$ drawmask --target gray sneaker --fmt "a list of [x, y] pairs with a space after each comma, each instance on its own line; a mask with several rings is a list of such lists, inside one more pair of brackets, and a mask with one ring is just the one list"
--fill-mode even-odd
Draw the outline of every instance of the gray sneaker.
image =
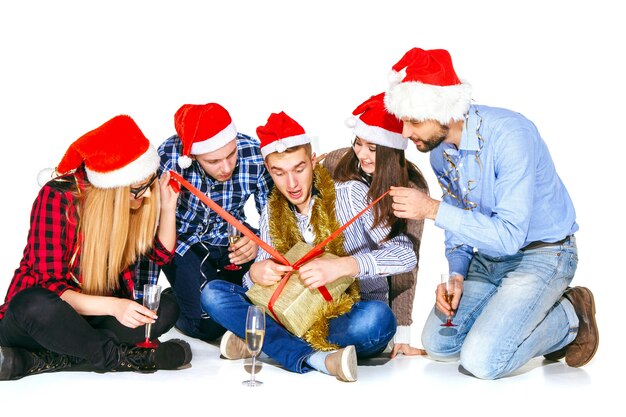
[[334, 376], [338, 379], [345, 382], [353, 382], [357, 380], [357, 359], [355, 347], [351, 345], [327, 355], [325, 362], [326, 367], [330, 374]]
[[253, 357], [250, 353], [247, 348], [246, 342], [240, 338], [230, 331], [227, 331], [222, 337], [220, 344], [220, 351], [221, 355], [227, 359], [235, 360], [239, 359], [243, 359]]

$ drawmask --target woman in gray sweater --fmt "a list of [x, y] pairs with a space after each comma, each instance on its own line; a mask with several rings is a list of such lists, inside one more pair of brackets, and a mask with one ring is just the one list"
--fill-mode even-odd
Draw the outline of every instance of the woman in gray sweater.
[[[384, 92], [370, 98], [356, 108], [347, 123], [353, 130], [355, 137], [351, 148], [343, 148], [332, 151], [323, 157], [323, 164], [332, 175], [335, 181], [359, 180], [369, 186], [368, 199], [372, 201], [393, 186], [413, 187], [428, 193], [428, 186], [419, 168], [405, 158], [404, 150], [409, 142], [401, 135], [402, 123], [384, 109]], [[410, 330], [418, 266], [413, 271], [393, 276], [389, 280], [389, 300], [398, 324], [391, 355], [393, 359], [399, 352], [408, 355], [425, 355], [424, 350], [410, 346]], [[381, 224], [391, 227], [388, 239], [400, 233], [406, 234], [413, 241], [415, 252], [419, 263], [419, 250], [423, 229], [423, 221], [405, 221], [394, 216], [392, 208], [392, 200], [388, 195], [374, 207], [375, 225]]]

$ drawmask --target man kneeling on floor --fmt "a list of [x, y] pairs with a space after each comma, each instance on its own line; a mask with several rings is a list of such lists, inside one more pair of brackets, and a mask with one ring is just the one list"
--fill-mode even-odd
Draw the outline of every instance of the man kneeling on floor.
[[[328, 320], [328, 334], [324, 344], [310, 343], [292, 334], [268, 315], [263, 352], [290, 371], [304, 373], [314, 369], [348, 382], [357, 380], [357, 358], [373, 357], [381, 353], [396, 332], [396, 320], [387, 302], [388, 285], [387, 276], [412, 270], [416, 263], [416, 257], [409, 239], [403, 234], [392, 234], [390, 229], [380, 225], [374, 226], [374, 215], [369, 209], [326, 247], [326, 251], [339, 256], [330, 260], [326, 257], [314, 259], [299, 268], [300, 277], [307, 287], [316, 288], [329, 284], [343, 276], [357, 277], [359, 291], [354, 293], [354, 303], [348, 312]], [[270, 116], [266, 125], [256, 129], [265, 163], [274, 181], [275, 187], [260, 217], [260, 238], [283, 254], [299, 240], [315, 246], [367, 206], [367, 187], [360, 182], [352, 181], [335, 184], [326, 170], [316, 162], [309, 139], [301, 126], [283, 112]], [[203, 309], [216, 321], [229, 330], [223, 337], [220, 347], [221, 353], [226, 359], [239, 359], [250, 357], [244, 341], [247, 308], [252, 304], [245, 295], [246, 289], [231, 283], [215, 280], [206, 285], [201, 295]], [[256, 260], [244, 278], [244, 287], [255, 285], [272, 286], [293, 268], [275, 262], [266, 251], [260, 248]]]

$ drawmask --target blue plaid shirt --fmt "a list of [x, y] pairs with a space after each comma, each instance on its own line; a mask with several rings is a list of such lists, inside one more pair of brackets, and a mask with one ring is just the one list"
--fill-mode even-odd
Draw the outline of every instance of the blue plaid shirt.
[[[217, 181], [207, 175], [198, 162], [194, 160], [189, 168], [181, 169], [177, 163], [182, 151], [182, 142], [176, 134], [159, 145], [158, 152], [161, 160], [159, 174], [168, 170], [176, 171], [199, 190], [239, 220], [245, 222], [246, 218], [244, 207], [250, 196], [254, 195], [256, 209], [260, 214], [267, 201], [268, 193], [274, 183], [265, 167], [258, 140], [238, 132], [236, 140], [238, 156], [236, 166], [230, 179], [224, 182]], [[228, 246], [227, 223], [187, 189], [181, 188], [177, 209], [177, 244], [176, 253], [182, 256], [193, 245], [200, 242], [215, 246]], [[141, 289], [143, 284], [158, 282], [159, 267], [144, 260], [139, 264], [137, 274], [137, 287]]]

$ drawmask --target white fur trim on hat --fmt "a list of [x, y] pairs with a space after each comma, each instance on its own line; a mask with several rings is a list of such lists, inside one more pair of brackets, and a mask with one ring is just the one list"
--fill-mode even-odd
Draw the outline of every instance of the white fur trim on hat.
[[199, 155], [214, 151], [225, 146], [228, 143], [236, 138], [238, 132], [233, 121], [227, 127], [212, 137], [201, 141], [194, 142], [191, 147], [190, 154], [193, 155]]
[[94, 171], [86, 168], [87, 177], [89, 181], [94, 187], [106, 189], [127, 186], [139, 182], [148, 178], [157, 171], [160, 163], [160, 159], [155, 148], [150, 144], [146, 152], [138, 158], [125, 166], [119, 169], [103, 173]]
[[378, 126], [372, 126], [365, 123], [361, 120], [357, 118], [353, 131], [354, 134], [365, 141], [395, 149], [406, 150], [408, 145], [408, 139], [403, 137], [402, 135], [382, 128]]
[[311, 142], [310, 138], [307, 135], [304, 134], [300, 135], [292, 136], [277, 140], [276, 140], [260, 148], [263, 158], [266, 158], [270, 154], [274, 152], [282, 153], [288, 148], [306, 144]]
[[452, 120], [462, 120], [469, 109], [471, 102], [471, 85], [465, 82], [456, 85], [446, 86], [432, 85], [414, 81], [391, 85], [385, 96], [385, 105], [388, 111], [400, 119], [409, 118], [418, 121], [435, 120], [442, 124], [446, 125]]

